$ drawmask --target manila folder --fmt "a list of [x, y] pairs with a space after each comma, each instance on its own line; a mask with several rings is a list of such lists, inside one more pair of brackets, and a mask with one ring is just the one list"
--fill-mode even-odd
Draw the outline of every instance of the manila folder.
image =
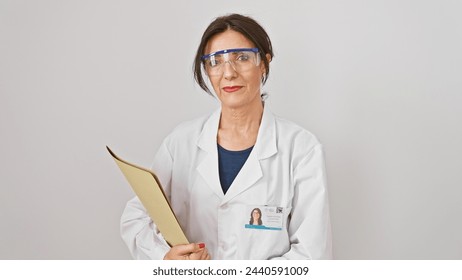
[[153, 172], [125, 161], [120, 158], [111, 151], [109, 147], [106, 147], [109, 152], [117, 164], [138, 197], [154, 222], [169, 245], [172, 246], [183, 244], [189, 244], [187, 239], [179, 224], [177, 219], [172, 209], [157, 177]]

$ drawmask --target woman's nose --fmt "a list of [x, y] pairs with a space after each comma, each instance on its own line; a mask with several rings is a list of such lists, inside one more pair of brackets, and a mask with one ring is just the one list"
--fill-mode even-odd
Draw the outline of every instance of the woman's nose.
[[223, 75], [225, 79], [231, 79], [236, 77], [237, 76], [237, 72], [235, 68], [234, 67], [233, 63], [230, 61], [226, 61], [223, 66], [224, 67], [223, 71]]

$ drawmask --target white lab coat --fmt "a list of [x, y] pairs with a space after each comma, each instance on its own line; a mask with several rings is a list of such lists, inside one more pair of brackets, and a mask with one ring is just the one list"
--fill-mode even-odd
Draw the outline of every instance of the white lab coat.
[[[204, 242], [213, 259], [332, 259], [331, 242], [331, 232], [325, 171], [322, 147], [314, 135], [291, 122], [276, 117], [265, 108], [256, 143], [247, 160], [225, 195], [222, 190], [219, 178], [217, 144], [216, 139], [221, 110], [218, 110], [209, 116], [184, 123], [176, 128], [163, 142], [155, 158], [152, 168], [157, 174], [162, 184], [181, 225], [190, 242]], [[121, 234], [134, 259], [162, 259], [169, 248], [136, 196], [127, 205], [121, 219]], [[283, 230], [262, 230], [244, 227], [249, 223], [249, 209], [255, 206], [274, 206], [283, 208]]]

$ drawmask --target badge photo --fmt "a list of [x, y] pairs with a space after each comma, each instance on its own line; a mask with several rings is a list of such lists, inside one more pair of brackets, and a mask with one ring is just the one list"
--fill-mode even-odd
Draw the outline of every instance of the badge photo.
[[245, 228], [249, 229], [266, 230], [282, 230], [283, 222], [284, 209], [282, 207], [270, 206], [249, 206], [249, 222], [245, 224]]

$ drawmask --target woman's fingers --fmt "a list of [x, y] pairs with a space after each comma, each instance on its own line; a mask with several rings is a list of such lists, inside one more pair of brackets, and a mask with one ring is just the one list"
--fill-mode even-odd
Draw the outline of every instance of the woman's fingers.
[[166, 260], [179, 260], [184, 259], [196, 250], [196, 244], [192, 243], [191, 244], [183, 245], [177, 245], [172, 247], [167, 253], [164, 258]]
[[208, 252], [205, 248], [205, 244], [203, 243], [192, 243], [190, 244], [182, 245], [178, 245], [171, 248], [164, 257], [164, 260], [202, 260], [207, 259], [208, 253]]
[[[205, 247], [205, 244], [201, 243], [198, 244], [199, 249], [198, 250], [194, 252], [189, 255], [189, 259], [194, 260], [206, 260], [207, 258], [208, 255], [209, 257], [208, 251]], [[210, 260], [210, 257], [209, 258]]]

